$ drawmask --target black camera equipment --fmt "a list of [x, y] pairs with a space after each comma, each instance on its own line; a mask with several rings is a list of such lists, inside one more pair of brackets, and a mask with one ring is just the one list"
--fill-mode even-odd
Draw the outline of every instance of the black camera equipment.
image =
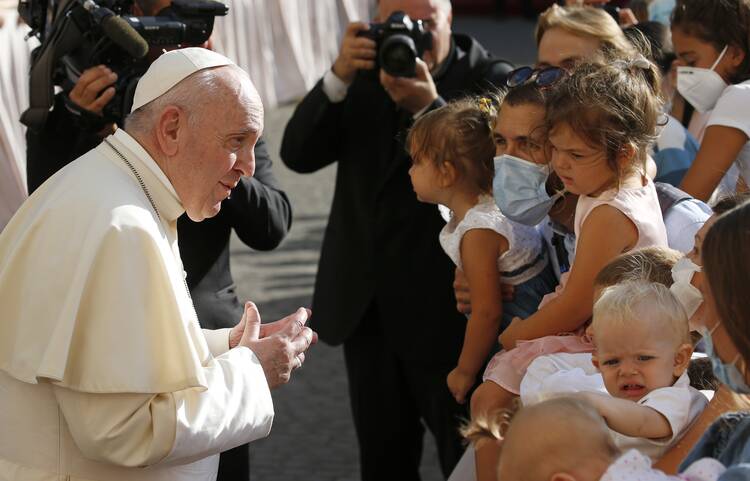
[[425, 51], [432, 48], [432, 34], [426, 30], [421, 20], [413, 20], [402, 11], [394, 12], [384, 23], [371, 23], [368, 30], [360, 31], [357, 35], [373, 39], [377, 45], [376, 68], [380, 67], [388, 74], [399, 77], [416, 77], [416, 58], [422, 56]]
[[606, 12], [619, 24], [620, 20], [620, 7], [614, 6], [612, 5], [604, 4], [599, 6], [599, 8], [601, 8]]
[[[212, 31], [215, 17], [226, 15], [229, 7], [215, 0], [173, 0], [172, 4], [154, 16], [130, 16], [133, 0], [100, 0], [98, 4], [90, 0], [21, 0], [18, 9], [21, 16], [32, 29], [30, 34], [38, 37], [42, 45], [33, 52], [30, 79], [30, 107], [21, 117], [21, 122], [32, 128], [40, 128], [45, 124], [54, 100], [54, 87], [59, 86], [67, 95], [85, 70], [96, 65], [103, 64], [117, 74], [114, 98], [105, 106], [102, 118], [78, 108], [76, 113], [85, 118], [96, 117], [94, 122], [83, 122], [102, 125], [111, 122], [121, 122], [130, 110], [137, 80], [145, 73], [149, 63], [146, 57], [150, 47], [199, 45], [208, 39]], [[68, 108], [76, 112], [76, 107], [68, 100]]]

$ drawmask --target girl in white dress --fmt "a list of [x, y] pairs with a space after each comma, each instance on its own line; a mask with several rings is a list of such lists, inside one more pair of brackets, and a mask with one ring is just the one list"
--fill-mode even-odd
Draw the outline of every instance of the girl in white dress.
[[[445, 205], [451, 210], [450, 220], [440, 233], [439, 240], [446, 253], [465, 274], [470, 288], [472, 310], [457, 367], [448, 374], [447, 384], [457, 402], [463, 403], [469, 390], [475, 385], [479, 373], [496, 343], [497, 336], [515, 316], [528, 316], [536, 310], [543, 296], [552, 291], [556, 283], [540, 233], [534, 228], [510, 221], [498, 209], [492, 196], [495, 147], [492, 137], [493, 105], [489, 99], [469, 99], [452, 103], [424, 115], [416, 121], [407, 140], [413, 164], [409, 172], [416, 195], [420, 201]], [[503, 302], [500, 289], [501, 282], [515, 286], [513, 301]]]

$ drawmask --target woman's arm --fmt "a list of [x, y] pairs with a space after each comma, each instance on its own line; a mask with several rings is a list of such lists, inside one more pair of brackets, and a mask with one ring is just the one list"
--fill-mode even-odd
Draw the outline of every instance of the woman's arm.
[[734, 393], [724, 385], [720, 385], [708, 405], [677, 443], [670, 448], [655, 464], [654, 468], [661, 470], [668, 474], [676, 474], [679, 466], [697, 443], [712, 423], [720, 416], [728, 412], [750, 409], [748, 401], [745, 397]]
[[704, 201], [708, 200], [719, 183], [737, 157], [742, 148], [748, 140], [748, 136], [742, 131], [736, 128], [720, 125], [712, 125], [707, 128], [699, 150], [693, 163], [687, 172], [680, 186], [682, 190], [696, 198]]
[[484, 364], [494, 344], [502, 319], [502, 296], [497, 261], [500, 254], [508, 250], [508, 241], [503, 236], [489, 229], [472, 229], [465, 233], [462, 239], [460, 248], [463, 267], [470, 291], [472, 311], [466, 330], [464, 342], [457, 366], [448, 378], [449, 388], [458, 402], [463, 402], [466, 394], [473, 385], [479, 371]]
[[571, 332], [582, 326], [591, 317], [594, 295], [594, 279], [601, 269], [616, 256], [629, 249], [637, 243], [638, 233], [636, 226], [622, 212], [606, 204], [594, 209], [586, 219], [577, 242], [577, 254], [567, 284], [558, 297], [554, 299], [527, 319], [514, 322], [500, 335], [500, 341], [505, 349], [514, 348], [518, 340], [529, 340], [565, 332]]

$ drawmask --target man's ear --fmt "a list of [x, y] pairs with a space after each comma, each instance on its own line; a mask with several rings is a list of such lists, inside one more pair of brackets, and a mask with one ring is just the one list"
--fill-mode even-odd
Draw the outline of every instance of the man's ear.
[[183, 131], [186, 127], [186, 118], [185, 114], [179, 107], [170, 105], [166, 107], [158, 117], [156, 128], [156, 139], [163, 154], [170, 157], [176, 155], [179, 149], [180, 137], [187, 134]]
[[693, 346], [689, 343], [685, 343], [679, 346], [675, 354], [673, 376], [678, 377], [682, 375], [688, 367], [691, 360], [693, 350]]
[[549, 481], [576, 481], [575, 477], [567, 473], [555, 473], [550, 476]]
[[445, 188], [449, 187], [455, 183], [458, 175], [455, 165], [448, 161], [444, 161], [438, 166], [439, 176], [439, 184], [441, 188]]

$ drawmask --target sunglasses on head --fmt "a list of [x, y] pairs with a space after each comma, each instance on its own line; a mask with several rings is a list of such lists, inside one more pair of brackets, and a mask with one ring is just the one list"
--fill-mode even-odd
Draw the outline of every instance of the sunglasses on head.
[[565, 75], [565, 71], [561, 68], [557, 67], [547, 67], [539, 69], [535, 69], [531, 67], [525, 66], [513, 70], [508, 76], [506, 80], [506, 87], [513, 88], [533, 82], [540, 88], [551, 86], [559, 80]]

